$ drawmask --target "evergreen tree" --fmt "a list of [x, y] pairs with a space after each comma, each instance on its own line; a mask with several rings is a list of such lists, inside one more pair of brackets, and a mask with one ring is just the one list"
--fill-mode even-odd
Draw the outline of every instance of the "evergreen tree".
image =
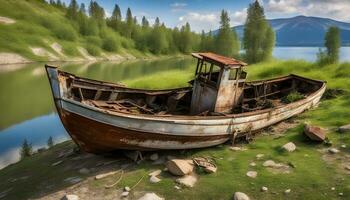
[[157, 16], [154, 24], [154, 27], [159, 27], [160, 25], [160, 21], [158, 17]]
[[149, 38], [149, 46], [152, 53], [158, 54], [163, 53], [168, 47], [168, 43], [165, 32], [164, 28], [160, 25], [160, 21], [158, 17], [157, 17], [155, 21], [154, 26]]
[[203, 30], [201, 36], [200, 41], [199, 50], [203, 52], [208, 51], [214, 51], [213, 47], [214, 43], [214, 39], [211, 31], [207, 34], [206, 35], [204, 31]]
[[233, 56], [237, 56], [239, 51], [239, 44], [238, 37], [235, 31], [230, 28], [230, 20], [228, 14], [225, 10], [222, 10], [220, 20], [221, 18], [220, 23], [221, 25], [218, 34], [215, 39], [215, 52], [219, 54], [232, 57]]
[[33, 153], [32, 144], [28, 143], [29, 142], [25, 139], [23, 143], [22, 142], [22, 146], [20, 152], [21, 159], [25, 158], [26, 157], [30, 157]]
[[143, 28], [148, 28], [149, 27], [149, 23], [145, 16], [143, 16], [142, 21], [141, 23]]
[[126, 26], [124, 35], [128, 38], [131, 38], [132, 34], [133, 26], [134, 25], [133, 22], [134, 22], [131, 10], [130, 8], [127, 9], [126, 18]]
[[66, 14], [67, 18], [75, 20], [78, 18], [78, 13], [79, 7], [76, 0], [71, 0], [70, 5], [68, 7], [67, 12]]
[[329, 27], [327, 32], [326, 33], [325, 38], [325, 42], [324, 44], [327, 50], [327, 55], [330, 63], [334, 63], [338, 62], [339, 58], [340, 39], [340, 33], [339, 28], [332, 26], [333, 27]]
[[122, 28], [121, 29], [122, 24], [121, 19], [121, 13], [120, 8], [116, 3], [113, 11], [112, 14], [112, 16], [108, 19], [107, 20], [107, 25], [109, 26], [116, 31], [120, 32]]
[[50, 136], [47, 142], [48, 149], [49, 148], [50, 148], [54, 145], [53, 138]]
[[188, 22], [184, 25], [186, 26], [182, 26], [180, 32], [180, 37], [182, 42], [179, 45], [179, 50], [184, 53], [188, 53], [192, 51], [192, 35], [190, 27], [190, 25]]
[[79, 10], [79, 12], [85, 15], [86, 11], [85, 4], [83, 3], [82, 2]]
[[121, 21], [121, 12], [120, 8], [118, 4], [115, 4], [115, 6], [111, 17], [112, 19], [117, 21]]
[[247, 13], [247, 18], [245, 23], [243, 41], [243, 46], [245, 50], [246, 56], [247, 61], [254, 63], [265, 60], [272, 56], [272, 51], [275, 43], [275, 39], [274, 33], [271, 27], [265, 19], [264, 10], [262, 6], [260, 6], [259, 2], [256, 0], [254, 3], [250, 4]]
[[90, 17], [91, 17], [99, 21], [103, 21], [105, 16], [105, 13], [103, 8], [95, 1], [91, 1], [89, 7], [89, 13]]

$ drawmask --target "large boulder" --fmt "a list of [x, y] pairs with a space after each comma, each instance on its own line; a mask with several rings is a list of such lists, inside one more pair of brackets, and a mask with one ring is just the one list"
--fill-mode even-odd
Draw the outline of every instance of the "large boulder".
[[245, 193], [241, 192], [235, 192], [234, 195], [234, 200], [250, 200], [250, 198]]
[[326, 133], [327, 135], [326, 131], [321, 128], [316, 126], [306, 125], [304, 128], [304, 132], [306, 136], [308, 136], [311, 140], [315, 141], [319, 141], [321, 142], [325, 140], [326, 138]]
[[71, 194], [67, 194], [60, 200], [79, 200], [79, 197], [76, 195]]
[[172, 159], [166, 163], [166, 167], [168, 168], [169, 172], [171, 172], [173, 175], [182, 176], [186, 175], [192, 172], [194, 168], [193, 164], [190, 164], [189, 161], [185, 160], [177, 159]]
[[347, 125], [346, 125], [339, 127], [339, 132], [344, 133], [348, 132], [349, 134], [350, 132], [350, 124], [349, 124]]

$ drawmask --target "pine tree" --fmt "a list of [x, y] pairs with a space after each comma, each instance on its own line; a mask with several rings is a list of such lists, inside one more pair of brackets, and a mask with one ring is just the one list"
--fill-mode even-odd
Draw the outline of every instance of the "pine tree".
[[53, 138], [50, 136], [47, 142], [48, 149], [49, 148], [50, 148], [54, 145]]
[[21, 159], [25, 158], [26, 157], [30, 157], [33, 153], [32, 145], [31, 143], [27, 143], [29, 142], [25, 139], [22, 144], [22, 146], [20, 152]]
[[112, 14], [112, 16], [108, 19], [107, 20], [107, 25], [116, 31], [121, 32], [122, 27], [121, 29], [122, 24], [121, 19], [121, 13], [120, 8], [116, 3], [113, 11]]
[[202, 31], [201, 37], [200, 41], [199, 50], [203, 52], [210, 51], [214, 51], [213, 46], [214, 41], [213, 36], [211, 31], [207, 34], [206, 35], [204, 31]]
[[89, 13], [90, 17], [91, 17], [99, 21], [103, 21], [105, 16], [105, 13], [103, 8], [95, 1], [91, 1], [89, 7]]
[[340, 33], [339, 28], [332, 26], [333, 27], [329, 27], [327, 32], [326, 33], [325, 38], [325, 42], [324, 44], [327, 50], [327, 55], [330, 63], [334, 63], [338, 62], [339, 58], [340, 39]]
[[83, 3], [82, 2], [79, 10], [79, 12], [85, 15], [86, 11], [85, 4]]
[[70, 5], [68, 7], [67, 12], [66, 14], [67, 18], [74, 20], [76, 20], [78, 17], [78, 13], [79, 7], [76, 0], [71, 0]]
[[154, 24], [154, 27], [159, 27], [160, 25], [160, 21], [158, 17], [157, 16]]
[[126, 26], [124, 35], [128, 38], [131, 38], [132, 34], [133, 26], [134, 25], [133, 22], [134, 22], [131, 10], [130, 8], [127, 9], [126, 18]]
[[215, 49], [214, 49], [216, 53], [227, 56], [237, 56], [239, 51], [239, 44], [238, 37], [235, 31], [230, 28], [230, 20], [228, 14], [225, 10], [222, 10], [220, 23], [221, 25], [218, 33], [215, 39]]
[[247, 17], [244, 28], [243, 45], [246, 54], [246, 58], [248, 62], [254, 63], [262, 61], [267, 59], [272, 56], [272, 52], [275, 42], [275, 34], [265, 18], [263, 6], [260, 6], [259, 2], [256, 0], [254, 3], [250, 4], [247, 13]]
[[145, 16], [144, 15], [142, 19], [142, 23], [141, 23], [143, 28], [148, 28], [149, 27], [149, 23]]
[[168, 43], [165, 32], [163, 26], [161, 26], [159, 18], [157, 17], [154, 24], [152, 32], [150, 35], [148, 43], [151, 51], [152, 52], [156, 54], [159, 54], [164, 52], [168, 47]]
[[112, 19], [117, 21], [121, 21], [121, 12], [120, 8], [118, 4], [115, 4], [115, 6], [111, 17]]

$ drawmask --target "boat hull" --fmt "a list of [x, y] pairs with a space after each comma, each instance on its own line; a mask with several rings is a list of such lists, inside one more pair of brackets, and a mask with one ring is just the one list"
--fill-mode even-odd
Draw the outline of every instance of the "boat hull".
[[77, 145], [84, 151], [94, 153], [100, 153], [112, 151], [120, 149], [135, 150], [183, 149], [200, 148], [214, 146], [225, 142], [229, 140], [234, 136], [239, 137], [269, 126], [296, 115], [317, 105], [321, 98], [326, 88], [325, 83], [315, 92], [309, 95], [304, 99], [285, 105], [263, 110], [238, 114], [227, 116], [174, 116], [138, 115], [114, 112], [110, 112], [69, 99], [63, 98], [64, 94], [58, 76], [57, 69], [53, 68], [47, 68], [49, 78], [56, 107], [61, 120], [65, 128]]

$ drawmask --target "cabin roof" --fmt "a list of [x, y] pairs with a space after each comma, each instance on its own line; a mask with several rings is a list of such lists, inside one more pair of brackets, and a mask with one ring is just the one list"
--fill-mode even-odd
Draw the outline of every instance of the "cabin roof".
[[233, 58], [227, 57], [210, 52], [206, 52], [204, 53], [192, 53], [192, 56], [199, 59], [207, 61], [213, 63], [217, 64], [220, 67], [239, 68], [247, 65], [248, 64]]

